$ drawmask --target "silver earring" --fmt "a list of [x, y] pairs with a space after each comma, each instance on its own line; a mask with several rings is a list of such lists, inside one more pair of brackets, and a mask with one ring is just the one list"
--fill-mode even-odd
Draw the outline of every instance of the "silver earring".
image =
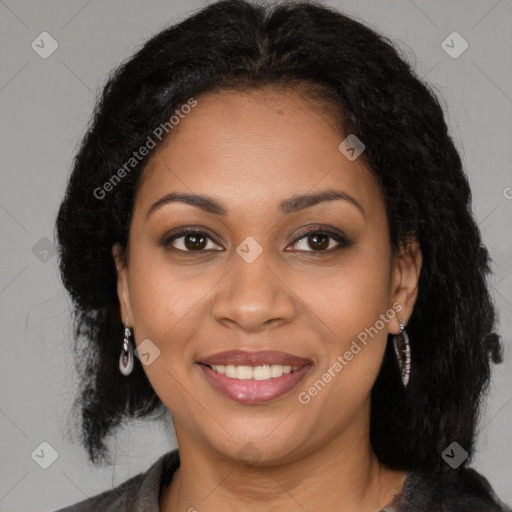
[[406, 322], [399, 317], [400, 329], [400, 333], [393, 336], [393, 343], [397, 361], [400, 371], [402, 382], [405, 389], [409, 381], [411, 365], [411, 359], [409, 339], [405, 329]]
[[128, 376], [132, 372], [134, 364], [133, 347], [131, 340], [132, 335], [130, 330], [128, 327], [128, 323], [126, 319], [124, 335], [123, 345], [119, 361], [119, 369], [123, 375]]

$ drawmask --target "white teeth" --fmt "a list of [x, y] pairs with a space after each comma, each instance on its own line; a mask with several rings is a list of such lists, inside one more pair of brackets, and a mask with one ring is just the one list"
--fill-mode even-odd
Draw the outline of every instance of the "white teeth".
[[[236, 375], [236, 366], [232, 365], [226, 365], [225, 368], [225, 375], [228, 377], [233, 378], [237, 378]], [[216, 371], [216, 366], [211, 367]]]
[[251, 379], [253, 375], [253, 371], [251, 367], [247, 366], [236, 366], [236, 378], [242, 380], [244, 380]]
[[269, 365], [262, 365], [264, 366], [259, 366], [255, 367], [252, 371], [253, 375], [251, 376], [256, 380], [267, 380], [271, 378], [271, 366]]
[[299, 369], [299, 366], [279, 365], [263, 365], [252, 367], [253, 366], [231, 365], [214, 365], [210, 367], [216, 372], [220, 374], [225, 374], [227, 377], [234, 378], [241, 380], [248, 380], [252, 379], [257, 380], [267, 380], [271, 378], [275, 378], [280, 377], [284, 374], [288, 374]]
[[284, 369], [282, 365], [272, 365], [271, 368], [271, 378], [274, 378], [282, 376], [284, 372]]

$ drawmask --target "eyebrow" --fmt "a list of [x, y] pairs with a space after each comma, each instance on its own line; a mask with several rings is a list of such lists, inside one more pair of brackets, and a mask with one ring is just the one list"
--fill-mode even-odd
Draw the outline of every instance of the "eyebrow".
[[[279, 209], [281, 213], [286, 214], [294, 213], [311, 207], [323, 202], [337, 200], [343, 200], [355, 205], [366, 218], [365, 212], [360, 203], [353, 197], [345, 192], [332, 189], [328, 189], [319, 192], [295, 195], [283, 201], [279, 204]], [[228, 208], [220, 201], [210, 196], [203, 195], [173, 192], [164, 196], [151, 205], [147, 213], [146, 218], [156, 210], [165, 205], [174, 202], [180, 202], [197, 207], [209, 213], [222, 216], [228, 215]]]

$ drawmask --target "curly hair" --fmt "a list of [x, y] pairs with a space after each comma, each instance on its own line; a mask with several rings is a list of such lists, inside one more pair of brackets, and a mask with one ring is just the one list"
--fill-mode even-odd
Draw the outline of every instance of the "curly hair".
[[56, 222], [59, 262], [62, 280], [73, 301], [76, 364], [81, 376], [80, 390], [73, 407], [81, 411], [81, 441], [93, 463], [102, 462], [108, 453], [105, 439], [124, 419], [162, 414], [166, 408], [153, 389], [138, 359], [129, 378], [119, 374], [118, 365], [123, 328], [116, 288], [116, 270], [110, 248], [117, 242], [126, 251], [134, 199], [149, 155], [141, 159], [105, 199], [99, 199], [93, 191], [107, 181], [179, 106], [203, 93], [228, 89], [247, 90], [268, 86], [294, 89], [298, 83], [312, 100], [323, 103], [325, 112], [338, 120], [341, 132], [355, 134], [367, 146], [363, 155], [385, 198], [392, 251], [399, 250], [413, 236], [419, 243], [423, 258], [417, 302], [407, 327], [411, 344], [412, 368], [409, 386], [403, 390], [389, 340], [372, 394], [370, 440], [381, 463], [403, 470], [443, 471], [442, 450], [456, 440], [472, 457], [480, 408], [490, 380], [491, 363], [502, 362], [501, 338], [494, 332], [497, 314], [487, 283], [491, 260], [471, 211], [471, 190], [459, 155], [450, 136], [437, 95], [419, 78], [394, 44], [359, 21], [316, 2], [285, 2], [270, 7], [239, 0], [226, 0], [211, 4], [179, 23], [160, 31], [109, 76], [78, 152]]

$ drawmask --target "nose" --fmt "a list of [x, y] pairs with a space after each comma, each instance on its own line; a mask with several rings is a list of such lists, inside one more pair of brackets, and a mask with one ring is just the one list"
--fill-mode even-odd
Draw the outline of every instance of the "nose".
[[218, 289], [213, 303], [213, 316], [219, 322], [231, 328], [235, 327], [246, 332], [259, 332], [265, 330], [270, 325], [277, 326], [283, 324], [290, 323], [296, 313], [296, 303], [289, 285], [284, 281], [283, 276], [276, 265], [272, 263], [264, 251], [257, 259], [249, 263], [237, 255], [234, 255], [234, 266]]

